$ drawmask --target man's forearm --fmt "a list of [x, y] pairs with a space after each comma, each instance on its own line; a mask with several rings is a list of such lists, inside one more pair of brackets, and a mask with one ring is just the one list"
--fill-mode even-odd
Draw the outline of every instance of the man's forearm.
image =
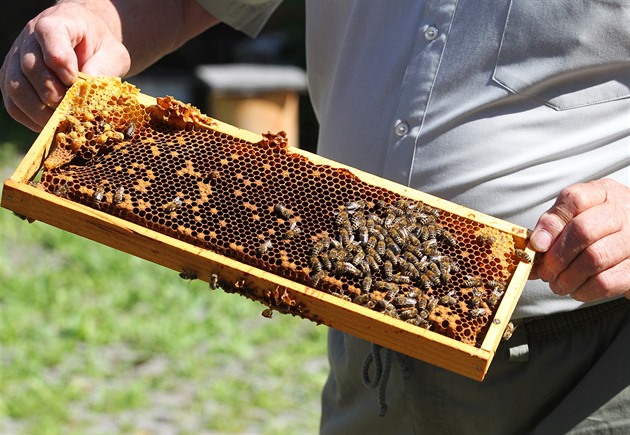
[[131, 57], [131, 68], [128, 75], [136, 74], [149, 66], [165, 55], [178, 48], [195, 36], [201, 33], [218, 22], [194, 0], [135, 0], [131, 1], [119, 0], [60, 0], [56, 3], [81, 3], [102, 19], [126, 47]]

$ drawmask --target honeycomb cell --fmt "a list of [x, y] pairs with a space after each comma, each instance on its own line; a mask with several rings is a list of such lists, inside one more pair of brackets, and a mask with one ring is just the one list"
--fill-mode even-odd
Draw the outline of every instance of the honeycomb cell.
[[[45, 162], [41, 185], [49, 192], [148, 227], [165, 234], [368, 307], [418, 327], [427, 328], [468, 344], [479, 344], [519, 260], [511, 236], [467, 218], [414, 201], [383, 188], [366, 183], [347, 170], [317, 164], [288, 150], [285, 134], [265, 134], [261, 142], [254, 144], [211, 129], [212, 120], [170, 97], [159, 99], [156, 105], [145, 107], [136, 100], [137, 90], [129, 84], [105, 80], [84, 86], [77, 95], [76, 103], [55, 132], [53, 150]], [[281, 298], [270, 297], [267, 303]]]

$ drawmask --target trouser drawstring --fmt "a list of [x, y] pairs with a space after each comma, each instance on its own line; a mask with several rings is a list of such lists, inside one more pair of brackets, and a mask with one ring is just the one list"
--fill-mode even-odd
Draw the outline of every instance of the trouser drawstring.
[[[394, 352], [390, 349], [384, 347], [384, 354], [381, 359], [381, 351], [383, 347], [376, 344], [371, 344], [371, 351], [365, 358], [362, 368], [362, 380], [365, 386], [371, 389], [378, 389], [379, 416], [385, 416], [388, 409], [386, 401], [386, 391], [391, 371], [392, 359], [392, 355]], [[409, 379], [410, 371], [409, 357], [395, 352], [397, 360], [401, 367], [404, 380]], [[374, 366], [374, 376], [370, 379], [370, 369], [373, 362]]]

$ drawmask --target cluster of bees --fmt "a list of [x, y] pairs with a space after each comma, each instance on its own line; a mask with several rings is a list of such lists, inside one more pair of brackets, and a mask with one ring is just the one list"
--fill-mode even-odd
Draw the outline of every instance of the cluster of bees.
[[[439, 223], [440, 211], [423, 203], [400, 199], [391, 204], [380, 201], [370, 204], [361, 200], [341, 206], [334, 219], [336, 237], [322, 236], [313, 244], [310, 260], [310, 277], [314, 286], [327, 277], [343, 277], [359, 282], [359, 292], [336, 293], [340, 297], [424, 328], [430, 328], [429, 316], [438, 305], [449, 307], [459, 306], [460, 298], [465, 294], [467, 311], [472, 318], [490, 315], [486, 307], [493, 307], [498, 304], [505, 290], [505, 283], [493, 280], [485, 281], [478, 277], [466, 276], [461, 284], [464, 293], [451, 290], [438, 297], [436, 290], [451, 282], [453, 274], [460, 272], [460, 266], [454, 259], [442, 252], [441, 246], [457, 247], [457, 238]], [[491, 236], [480, 236], [476, 243], [489, 247], [494, 241]]]

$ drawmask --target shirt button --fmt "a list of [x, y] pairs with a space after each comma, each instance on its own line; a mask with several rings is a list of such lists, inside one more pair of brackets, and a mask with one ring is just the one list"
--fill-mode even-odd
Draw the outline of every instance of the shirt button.
[[431, 26], [427, 28], [424, 33], [426, 39], [430, 41], [431, 41], [437, 38], [438, 34], [439, 33], [437, 28], [432, 26]]
[[399, 136], [403, 136], [407, 134], [409, 130], [409, 127], [407, 123], [405, 122], [399, 122], [395, 127], [395, 133]]

